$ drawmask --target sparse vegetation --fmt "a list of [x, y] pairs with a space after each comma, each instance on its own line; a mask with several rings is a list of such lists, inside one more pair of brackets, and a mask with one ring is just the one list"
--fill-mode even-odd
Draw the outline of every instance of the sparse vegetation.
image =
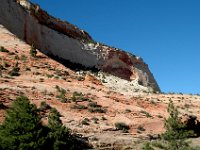
[[76, 78], [78, 79], [76, 80], [80, 81], [84, 81], [86, 79], [84, 77], [80, 76]]
[[28, 58], [24, 55], [22, 55], [21, 58], [21, 60], [25, 62], [27, 59]]
[[2, 46], [0, 48], [0, 52], [4, 52], [8, 53], [9, 51]]
[[125, 109], [125, 113], [130, 113], [132, 111], [129, 109]]
[[77, 101], [88, 101], [90, 100], [86, 97], [85, 96], [81, 91], [80, 93], [75, 91], [74, 93], [73, 91], [72, 99], [71, 97], [72, 101], [76, 102]]
[[172, 102], [171, 100], [168, 106], [168, 108], [169, 118], [165, 120], [165, 124], [166, 132], [160, 136], [162, 136], [162, 137], [167, 143], [165, 147], [168, 147], [170, 149], [174, 149], [176, 150], [189, 148], [189, 143], [185, 140], [189, 137], [193, 135], [194, 135], [193, 131], [189, 131], [185, 129], [185, 125], [180, 122], [179, 117], [179, 113], [177, 109]]
[[6, 106], [2, 103], [4, 102], [0, 102], [0, 109], [4, 109], [5, 107]]
[[60, 99], [60, 101], [64, 103], [67, 102], [67, 98], [65, 97], [66, 91], [65, 89], [61, 88], [60, 87], [56, 85], [56, 87], [55, 87], [59, 93], [56, 97], [59, 99]]
[[122, 130], [124, 132], [128, 132], [128, 131], [130, 128], [128, 125], [123, 122], [118, 122], [114, 124], [116, 125], [115, 126], [117, 130]]
[[145, 115], [147, 118], [152, 117], [149, 113], [143, 110], [141, 110], [140, 113], [145, 114]]
[[[151, 143], [152, 146], [160, 149], [169, 150], [198, 150], [195, 148], [191, 147], [187, 139], [192, 136], [194, 136], [194, 132], [192, 130], [188, 130], [185, 124], [181, 123], [179, 119], [179, 113], [177, 109], [174, 105], [172, 101], [170, 99], [170, 102], [168, 106], [168, 111], [169, 115], [170, 115], [168, 119], [165, 119], [165, 124], [166, 132], [162, 134], [161, 135], [161, 140], [153, 141], [155, 142]], [[149, 146], [147, 146], [152, 148], [149, 142]]]
[[89, 122], [91, 121], [87, 118], [84, 118], [84, 120], [82, 120], [82, 125], [90, 125]]
[[144, 147], [143, 150], [154, 150], [151, 146], [149, 142], [147, 142]]
[[20, 74], [19, 75], [20, 68], [18, 66], [18, 61], [10, 72], [9, 74], [12, 76], [19, 76]]
[[140, 131], [145, 131], [145, 128], [143, 126], [139, 125], [137, 129]]
[[99, 107], [95, 107], [97, 108], [88, 108], [88, 111], [92, 113], [106, 113], [107, 110], [105, 108]]
[[74, 109], [78, 109], [83, 110], [81, 109], [86, 109], [88, 108], [84, 105], [76, 104], [71, 108]]
[[100, 105], [97, 104], [97, 102], [91, 102], [89, 103], [88, 104], [88, 111], [92, 113], [106, 113], [107, 110]]
[[90, 102], [89, 104], [88, 102], [88, 107], [94, 107], [92, 108], [102, 107], [102, 106], [97, 104], [97, 102]]
[[107, 120], [103, 115], [101, 119], [102, 120]]
[[32, 44], [30, 50], [30, 54], [32, 57], [36, 57], [37, 53], [37, 52], [36, 48], [34, 44]]
[[95, 117], [91, 118], [91, 120], [93, 120], [95, 124], [98, 124], [99, 119]]
[[38, 108], [42, 111], [44, 111], [51, 108], [50, 105], [49, 105], [44, 101], [42, 101], [40, 105], [40, 108]]

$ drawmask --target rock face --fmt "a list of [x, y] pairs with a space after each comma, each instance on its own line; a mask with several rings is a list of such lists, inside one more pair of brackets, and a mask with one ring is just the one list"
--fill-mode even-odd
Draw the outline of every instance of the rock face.
[[24, 0], [1, 0], [0, 15], [0, 23], [17, 36], [29, 44], [33, 44], [42, 52], [48, 55], [56, 57], [63, 60], [66, 60], [72, 63], [78, 64], [86, 68], [94, 68], [110, 74], [130, 82], [135, 81], [140, 85], [149, 89], [153, 89], [155, 91], [160, 91], [158, 85], [149, 69], [147, 64], [144, 63], [142, 59], [124, 51], [101, 44], [94, 41], [88, 33], [80, 29], [69, 23], [55, 18], [49, 15], [44, 11], [37, 5], [32, 4]]

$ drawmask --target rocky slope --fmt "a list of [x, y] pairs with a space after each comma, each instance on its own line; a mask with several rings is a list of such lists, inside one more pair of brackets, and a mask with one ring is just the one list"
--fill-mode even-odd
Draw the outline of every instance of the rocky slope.
[[[170, 99], [175, 103], [182, 115], [187, 114], [196, 116], [200, 120], [200, 114], [199, 110], [200, 104], [200, 96], [196, 95], [172, 94], [158, 94], [135, 92], [135, 96], [130, 96], [127, 94], [120, 94], [103, 85], [99, 79], [90, 72], [82, 73], [74, 71], [53, 60], [45, 55], [39, 52], [36, 57], [31, 57], [30, 52], [31, 46], [19, 39], [0, 24], [0, 45], [9, 51], [4, 52], [0, 51], [0, 122], [3, 121], [5, 115], [5, 111], [16, 98], [18, 96], [22, 94], [28, 96], [29, 99], [39, 107], [41, 102], [45, 102], [52, 107], [56, 108], [62, 115], [61, 119], [66, 126], [71, 128], [73, 132], [79, 133], [89, 138], [90, 143], [95, 147], [102, 149], [121, 149], [125, 147], [131, 147], [128, 149], [141, 150], [144, 141], [154, 138], [164, 131], [164, 118], [168, 116], [166, 107]], [[124, 123], [130, 127], [127, 134], [118, 129], [117, 131], [115, 124], [120, 122]], [[16, 67], [16, 63], [19, 68], [19, 76], [12, 76], [11, 71]], [[195, 145], [200, 145], [199, 138], [191, 139]], [[47, 119], [45, 113], [43, 117], [44, 123]]]
[[[141, 150], [145, 141], [149, 141], [155, 138], [164, 131], [164, 119], [168, 117], [167, 108], [170, 99], [174, 102], [183, 117], [182, 119], [187, 123], [188, 115], [196, 116], [200, 121], [200, 95], [171, 94], [154, 94], [150, 92], [140, 92], [146, 90], [150, 87], [155, 88], [146, 80], [152, 77], [151, 81], [157, 85], [147, 67], [142, 60], [123, 51], [94, 42], [88, 34], [68, 23], [60, 21], [51, 17], [41, 10], [35, 5], [30, 5], [24, 1], [20, 1], [21, 5], [12, 0], [1, 0], [0, 14], [0, 31], [0, 46], [3, 46], [8, 51], [0, 49], [0, 122], [4, 120], [6, 110], [18, 95], [26, 95], [34, 103], [39, 107], [41, 102], [46, 102], [49, 106], [57, 109], [62, 114], [61, 118], [64, 124], [74, 132], [79, 133], [88, 138], [91, 144], [98, 149], [122, 149], [128, 147], [135, 150]], [[85, 56], [94, 58], [95, 61], [102, 62], [98, 58], [102, 59], [103, 65], [92, 66], [92, 60], [88, 61], [89, 66], [80, 60], [81, 55], [73, 56], [77, 52]], [[31, 38], [37, 41], [39, 50], [35, 58], [30, 55], [31, 44], [32, 44]], [[120, 122], [130, 126], [127, 133], [117, 129], [115, 124]], [[120, 76], [120, 68], [125, 70], [128, 68], [134, 73]], [[66, 60], [61, 63], [52, 59], [52, 55], [57, 56], [62, 57]], [[199, 138], [192, 138], [193, 145], [200, 145]], [[61, 39], [62, 36], [64, 40], [62, 45], [56, 44], [56, 40]], [[90, 72], [87, 67], [99, 69], [99, 72]], [[53, 52], [53, 48], [58, 48], [64, 45], [65, 49], [61, 52], [57, 49]], [[50, 17], [48, 22], [43, 23], [42, 17]], [[47, 120], [47, 114], [43, 113], [43, 118], [44, 124]], [[14, 67], [19, 71], [16, 77], [13, 73]], [[37, 17], [32, 14], [34, 10], [40, 12]], [[42, 47], [48, 43], [49, 45], [48, 50]], [[139, 86], [137, 78], [143, 82]], [[52, 51], [53, 54], [49, 55], [44, 55]], [[21, 27], [22, 24], [26, 25], [26, 28]], [[73, 48], [74, 43], [76, 50], [69, 48]], [[68, 59], [69, 54], [72, 58]], [[77, 66], [77, 63], [83, 66]], [[46, 36], [51, 34], [51, 37]], [[102, 52], [97, 53], [98, 50]], [[79, 70], [75, 69], [76, 66]], [[105, 54], [103, 58], [102, 54]]]
[[[32, 4], [24, 0], [17, 0], [17, 2], [14, 0], [1, 0], [0, 17], [0, 23], [21, 39], [25, 41], [30, 44], [34, 44], [41, 52], [58, 60], [67, 66], [75, 67], [79, 69], [85, 69], [100, 70], [116, 77], [118, 77], [118, 79], [121, 89], [125, 88], [126, 86], [123, 82], [129, 83], [133, 93], [135, 90], [148, 91], [160, 91], [158, 85], [149, 69], [147, 64], [144, 63], [142, 59], [131, 54], [116, 48], [110, 47], [94, 41], [89, 34], [73, 25], [69, 23], [55, 18], [49, 15], [44, 11], [37, 5]], [[111, 80], [107, 80], [108, 83]]]

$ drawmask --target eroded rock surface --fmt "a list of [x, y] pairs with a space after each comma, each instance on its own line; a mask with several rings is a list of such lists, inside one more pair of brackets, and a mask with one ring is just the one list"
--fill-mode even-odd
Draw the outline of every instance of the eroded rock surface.
[[[137, 83], [141, 86], [145, 87], [145, 91], [160, 91], [157, 83], [149, 69], [147, 64], [144, 63], [142, 59], [124, 51], [95, 42], [88, 33], [69, 23], [65, 21], [62, 21], [49, 15], [37, 5], [29, 3], [28, 1], [22, 0], [1, 0], [0, 15], [0, 23], [8, 29], [17, 36], [29, 44], [34, 44], [39, 50], [45, 54], [56, 57], [59, 59], [67, 60], [67, 61], [72, 63], [79, 64], [85, 68], [94, 68], [101, 71], [106, 72], [121, 79], [125, 79], [129, 82]], [[135, 88], [134, 86], [131, 88]]]

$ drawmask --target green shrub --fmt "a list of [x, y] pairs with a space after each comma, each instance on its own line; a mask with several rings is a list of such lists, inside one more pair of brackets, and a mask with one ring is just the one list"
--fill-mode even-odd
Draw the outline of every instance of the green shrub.
[[115, 123], [115, 126], [117, 130], [121, 130], [125, 132], [127, 132], [130, 128], [128, 125], [122, 122], [119, 122]]
[[35, 47], [33, 43], [30, 50], [30, 54], [32, 57], [36, 57], [37, 53], [36, 47]]
[[22, 55], [21, 58], [22, 61], [26, 61], [27, 59], [28, 58], [24, 55]]
[[39, 111], [34, 104], [30, 104], [30, 103], [27, 97], [21, 96], [16, 99], [12, 104], [11, 108], [7, 111], [7, 115], [4, 121], [0, 126], [0, 149], [3, 150], [64, 150], [69, 149], [73, 150], [86, 149], [92, 148], [79, 136], [71, 133], [70, 129], [66, 128], [62, 123], [60, 119], [60, 114], [55, 108], [51, 109], [48, 119], [48, 125], [46, 126], [42, 125], [40, 116]]
[[187, 125], [182, 124], [179, 119], [179, 113], [177, 109], [174, 105], [172, 101], [170, 100], [168, 107], [169, 118], [167, 119], [165, 119], [165, 129], [166, 129], [165, 133], [161, 134], [161, 140], [159, 140], [155, 141], [151, 144], [155, 147], [166, 150], [196, 150], [200, 148], [195, 148], [191, 147], [187, 139], [192, 136], [194, 135], [193, 131], [187, 129], [186, 126]]
[[9, 51], [2, 46], [0, 48], [0, 52], [4, 52], [8, 53]]
[[19, 75], [20, 67], [19, 69], [18, 64], [17, 62], [13, 68], [9, 73], [11, 76], [19, 76], [20, 74]]
[[102, 106], [97, 104], [97, 102], [90, 102], [89, 104], [88, 102], [88, 107], [94, 107], [92, 108], [102, 107]]
[[56, 97], [59, 98], [62, 103], [63, 103], [67, 102], [67, 98], [65, 97], [66, 91], [65, 89], [61, 88], [60, 87], [56, 85], [56, 88], [59, 93]]
[[51, 108], [45, 101], [42, 101], [40, 105], [40, 108], [38, 108], [42, 111], [44, 111]]
[[144, 115], [148, 118], [152, 117], [149, 113], [143, 110], [140, 111], [140, 113], [146, 114]]
[[41, 122], [39, 114], [38, 116], [38, 111], [35, 105], [31, 104], [30, 103], [27, 97], [21, 96], [16, 99], [13, 103], [11, 107], [7, 112], [7, 115], [2, 125], [0, 125], [0, 149], [6, 150], [9, 149], [39, 149], [39, 148], [44, 146], [45, 142], [45, 135]]
[[84, 118], [84, 120], [82, 120], [82, 125], [90, 125], [89, 122], [91, 121], [87, 118]]
[[145, 128], [144, 127], [139, 125], [137, 129], [140, 131], [145, 131]]
[[4, 102], [0, 102], [0, 109], [3, 109], [7, 107], [2, 103]]
[[95, 107], [97, 108], [88, 108], [88, 111], [92, 113], [106, 113], [107, 110], [105, 108], [99, 107]]
[[186, 126], [180, 122], [179, 117], [179, 113], [177, 109], [174, 105], [172, 101], [170, 99], [170, 102], [168, 106], [168, 111], [169, 115], [170, 115], [168, 119], [165, 119], [165, 124], [166, 132], [161, 135], [161, 136], [167, 143], [166, 147], [168, 147], [170, 149], [182, 149], [189, 148], [189, 145], [187, 141], [185, 140], [189, 137], [194, 135], [194, 132], [186, 129]]
[[129, 109], [125, 109], [125, 113], [130, 113], [132, 111]]
[[84, 100], [83, 96], [84, 96], [80, 91], [80, 93], [75, 91], [74, 93], [73, 91], [72, 100], [73, 101], [75, 102], [79, 100], [80, 102], [80, 100], [83, 101]]
[[107, 120], [103, 115], [101, 119], [102, 120]]
[[71, 108], [76, 109], [81, 109], [79, 110], [83, 109], [87, 109], [87, 107], [83, 105], [77, 104], [76, 104]]
[[98, 124], [99, 119], [95, 117], [94, 117], [90, 119], [94, 121], [94, 123]]
[[150, 145], [150, 144], [151, 143], [147, 142], [144, 147], [143, 150], [154, 150]]

